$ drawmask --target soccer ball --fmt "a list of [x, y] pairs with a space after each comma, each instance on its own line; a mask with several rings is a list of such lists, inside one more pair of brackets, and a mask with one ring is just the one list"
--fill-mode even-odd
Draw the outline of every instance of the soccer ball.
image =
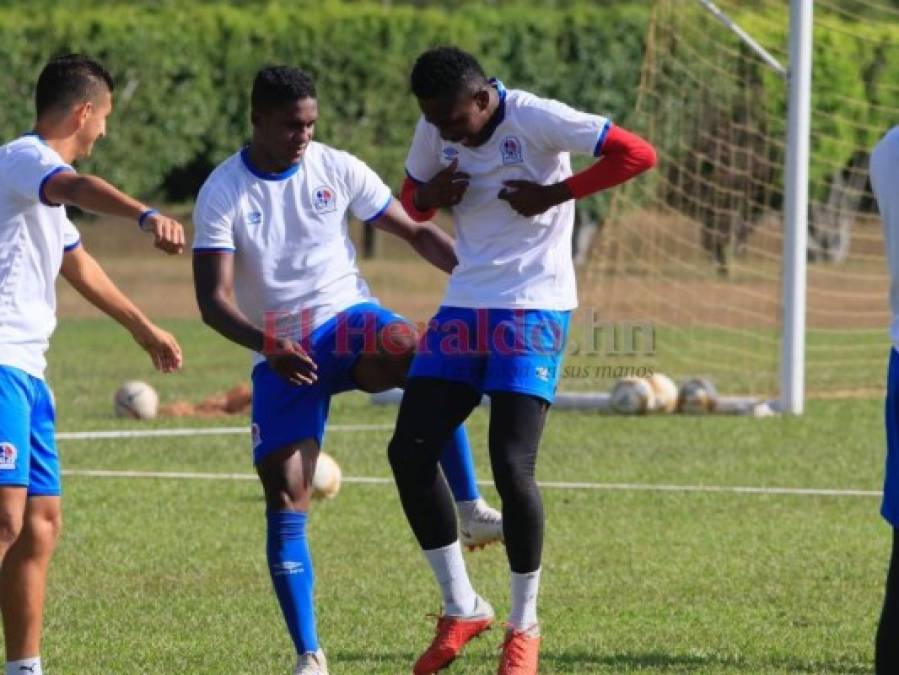
[[655, 396], [652, 388], [646, 378], [628, 377], [618, 381], [613, 388], [610, 395], [611, 408], [616, 412], [624, 414], [642, 414], [652, 409]]
[[340, 489], [342, 473], [340, 467], [332, 457], [324, 452], [320, 452], [318, 457], [314, 474], [312, 480], [312, 497], [319, 499], [329, 499], [334, 497]]
[[121, 417], [146, 420], [156, 418], [159, 402], [157, 392], [147, 383], [140, 381], [127, 381], [116, 392], [114, 398], [114, 407], [116, 416]]
[[718, 403], [718, 394], [713, 384], [705, 378], [694, 378], [684, 382], [681, 387], [678, 400], [678, 410], [683, 413], [705, 413], [714, 411]]
[[668, 413], [672, 412], [677, 408], [678, 400], [678, 388], [672, 379], [661, 373], [655, 373], [648, 378], [648, 382], [653, 391], [654, 397], [653, 405], [651, 407], [651, 412]]

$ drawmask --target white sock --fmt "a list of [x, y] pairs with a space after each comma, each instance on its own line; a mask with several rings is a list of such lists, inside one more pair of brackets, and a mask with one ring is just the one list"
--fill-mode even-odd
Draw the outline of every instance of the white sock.
[[40, 656], [36, 656], [14, 661], [6, 661], [5, 670], [6, 675], [43, 675]]
[[523, 574], [511, 573], [511, 608], [509, 618], [509, 624], [518, 631], [529, 629], [537, 624], [537, 601], [540, 573], [540, 569], [533, 572]]
[[429, 563], [440, 586], [443, 597], [445, 614], [457, 616], [466, 616], [474, 612], [477, 600], [476, 594], [471, 584], [466, 571], [460, 544], [458, 540], [449, 545], [438, 549], [423, 551]]

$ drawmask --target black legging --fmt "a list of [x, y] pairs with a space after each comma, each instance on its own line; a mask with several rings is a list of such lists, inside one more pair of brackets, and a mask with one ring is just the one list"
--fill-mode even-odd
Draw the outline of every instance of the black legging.
[[899, 672], [899, 530], [894, 528], [891, 558], [887, 577], [884, 603], [876, 637], [875, 666], [876, 675], [894, 675]]
[[[442, 449], [456, 427], [464, 421], [479, 402], [480, 395], [467, 384], [425, 377], [410, 379], [399, 412], [395, 433], [387, 450], [406, 516], [421, 547], [430, 550], [447, 546], [458, 539], [456, 519], [452, 497], [438, 465]], [[503, 503], [504, 535], [510, 566], [515, 573], [529, 573], [539, 568], [542, 551], [544, 517], [542, 503], [534, 477], [537, 449], [548, 406], [542, 399], [523, 394], [498, 392], [491, 395], [490, 431], [490, 453], [495, 482]]]

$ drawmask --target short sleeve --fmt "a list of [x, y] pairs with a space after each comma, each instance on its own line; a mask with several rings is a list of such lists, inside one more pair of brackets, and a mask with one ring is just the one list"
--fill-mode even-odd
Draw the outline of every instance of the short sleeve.
[[407, 158], [405, 168], [408, 176], [417, 183], [422, 183], [428, 181], [438, 172], [444, 168], [440, 162], [440, 151], [438, 134], [435, 127], [427, 122], [422, 115], [417, 124]]
[[63, 228], [63, 235], [64, 251], [67, 252], [72, 251], [80, 245], [80, 234], [73, 222], [66, 217]]
[[193, 252], [200, 253], [234, 252], [235, 248], [233, 232], [236, 210], [235, 200], [229, 195], [229, 191], [221, 186], [217, 181], [210, 179], [203, 185], [198, 196], [193, 213], [194, 233]]
[[355, 217], [362, 221], [367, 222], [377, 219], [383, 214], [392, 199], [391, 191], [375, 172], [362, 161], [348, 154], [347, 175], [346, 180], [349, 191], [349, 208]]
[[549, 150], [599, 156], [606, 136], [611, 126], [611, 121], [603, 116], [581, 112], [559, 101], [548, 99], [538, 99], [526, 108], [526, 126], [532, 130], [536, 139]]
[[39, 201], [48, 206], [61, 206], [47, 201], [44, 195], [44, 187], [49, 179], [58, 173], [64, 171], [75, 171], [71, 166], [61, 161], [58, 155], [48, 148], [43, 148], [35, 145], [22, 145], [11, 151], [6, 163], [4, 181], [15, 192], [25, 199]]

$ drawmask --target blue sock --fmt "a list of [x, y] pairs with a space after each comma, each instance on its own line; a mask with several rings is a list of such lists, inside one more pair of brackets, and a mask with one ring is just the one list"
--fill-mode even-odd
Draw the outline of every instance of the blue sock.
[[455, 431], [451, 439], [447, 442], [440, 459], [440, 463], [445, 476], [456, 502], [476, 500], [480, 496], [476, 481], [476, 477], [471, 450], [464, 425], [460, 425]]
[[290, 634], [298, 654], [317, 651], [318, 645], [313, 598], [314, 572], [305, 532], [307, 519], [307, 513], [291, 511], [268, 511], [267, 516], [268, 525], [267, 554], [269, 568], [275, 592]]

